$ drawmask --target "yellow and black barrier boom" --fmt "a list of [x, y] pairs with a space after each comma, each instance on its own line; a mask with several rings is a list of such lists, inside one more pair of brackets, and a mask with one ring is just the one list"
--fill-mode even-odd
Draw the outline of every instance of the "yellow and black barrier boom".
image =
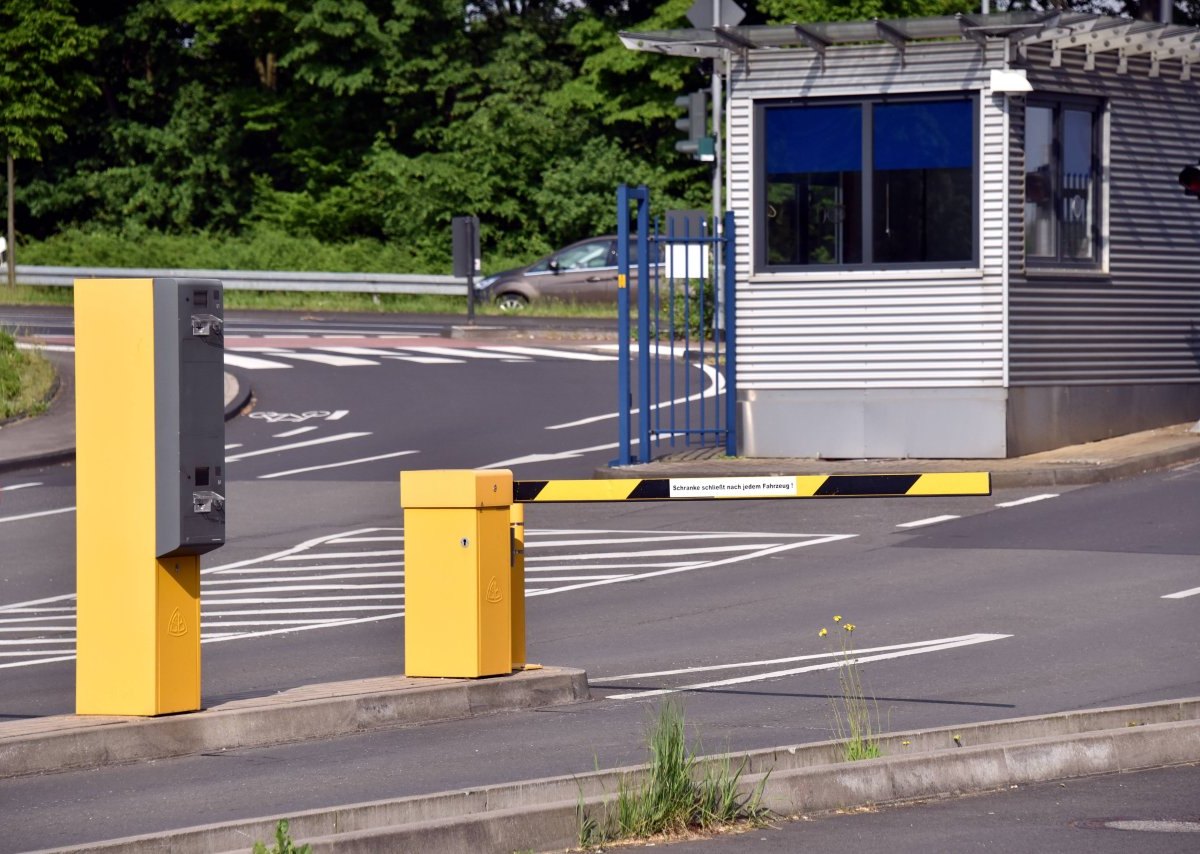
[[990, 473], [984, 472], [954, 472], [949, 473], [891, 474], [851, 474], [630, 479], [513, 481], [513, 501], [517, 503], [646, 501], [716, 499], [807, 498], [991, 495]]

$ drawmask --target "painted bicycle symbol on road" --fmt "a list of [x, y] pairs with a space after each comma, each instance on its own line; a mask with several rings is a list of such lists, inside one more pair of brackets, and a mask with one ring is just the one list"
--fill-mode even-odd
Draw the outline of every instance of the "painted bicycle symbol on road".
[[329, 411], [320, 410], [301, 413], [283, 413], [270, 411], [264, 412], [254, 412], [250, 414], [250, 418], [264, 420], [270, 423], [300, 423], [312, 419], [327, 419], [333, 414]]

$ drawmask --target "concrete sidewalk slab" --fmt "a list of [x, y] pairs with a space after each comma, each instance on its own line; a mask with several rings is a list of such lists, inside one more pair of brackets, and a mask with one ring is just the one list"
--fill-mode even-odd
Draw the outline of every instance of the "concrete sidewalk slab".
[[[1200, 698], [1003, 720], [971, 725], [889, 734], [883, 740], [883, 758], [856, 762], [841, 761], [841, 742], [824, 742], [708, 757], [743, 770], [742, 793], [763, 784], [763, 804], [778, 815], [787, 816], [932, 797], [958, 795], [1045, 781], [1200, 761]], [[292, 838], [317, 852], [338, 851], [420, 850], [425, 854], [562, 850], [579, 845], [580, 810], [601, 821], [623, 783], [637, 783], [645, 776], [646, 766], [630, 766], [572, 775], [299, 812], [288, 816]], [[209, 825], [55, 850], [136, 853], [164, 851], [179, 852], [243, 851], [254, 841], [272, 839], [278, 815]]]
[[304, 686], [263, 697], [234, 700], [198, 712], [154, 718], [61, 715], [0, 722], [0, 778], [166, 758], [207, 752], [328, 738], [374, 730], [471, 717], [496, 712], [547, 707], [583, 701], [590, 697], [585, 671], [570, 668], [544, 667], [486, 679], [451, 679], [388, 677]]

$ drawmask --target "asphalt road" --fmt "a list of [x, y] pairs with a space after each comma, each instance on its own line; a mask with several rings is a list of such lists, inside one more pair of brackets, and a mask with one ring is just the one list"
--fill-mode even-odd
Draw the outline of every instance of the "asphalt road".
[[[834, 613], [853, 623], [867, 682], [887, 729], [903, 729], [1200, 695], [1198, 598], [1162, 598], [1198, 584], [1200, 465], [1072, 491], [1007, 490], [986, 498], [866, 499], [528, 506], [529, 660], [586, 668], [595, 700], [581, 706], [93, 771], [0, 781], [0, 817], [9, 816], [0, 851], [57, 845], [199, 823], [641, 762], [644, 725], [663, 693], [683, 698], [690, 728], [706, 751], [814, 741], [832, 737], [830, 698], [838, 687], [819, 628], [835, 629]], [[249, 370], [256, 397], [254, 412], [300, 416], [294, 421], [239, 417], [227, 429], [231, 483], [228, 545], [204, 559], [204, 700], [209, 703], [305, 684], [400, 672], [403, 668], [401, 519], [396, 478], [399, 469], [511, 465], [518, 478], [585, 477], [608, 458], [615, 436], [613, 363], [545, 355], [421, 362], [369, 357], [373, 365], [326, 364], [282, 354], [269, 350], [242, 353], [293, 367]], [[29, 515], [72, 505], [72, 466], [7, 475], [0, 496], [0, 605], [48, 600], [8, 619], [6, 639], [19, 639], [21, 624], [70, 622], [74, 514]], [[0, 672], [0, 717], [70, 711], [73, 662], [30, 663], [45, 652], [10, 644]], [[315, 592], [333, 578], [354, 590]]]

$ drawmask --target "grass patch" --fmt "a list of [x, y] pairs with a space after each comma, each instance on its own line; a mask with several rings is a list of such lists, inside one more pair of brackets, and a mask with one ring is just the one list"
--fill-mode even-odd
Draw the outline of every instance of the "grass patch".
[[53, 388], [56, 375], [52, 365], [40, 354], [18, 350], [11, 335], [0, 329], [0, 421], [13, 419], [41, 413], [47, 408], [50, 394]]
[[599, 816], [588, 815], [580, 804], [580, 844], [587, 848], [622, 840], [681, 834], [692, 830], [707, 831], [738, 822], [762, 822], [768, 812], [759, 804], [766, 778], [749, 794], [741, 794], [739, 785], [745, 760], [735, 769], [729, 759], [702, 761], [687, 747], [683, 711], [677, 702], [669, 700], [660, 705], [657, 716], [648, 730], [648, 748], [652, 757], [646, 777], [637, 782], [619, 781], [616, 804], [604, 808]]
[[9, 305], [73, 305], [73, 288], [67, 287], [17, 285], [11, 288], [0, 284], [0, 304]]

